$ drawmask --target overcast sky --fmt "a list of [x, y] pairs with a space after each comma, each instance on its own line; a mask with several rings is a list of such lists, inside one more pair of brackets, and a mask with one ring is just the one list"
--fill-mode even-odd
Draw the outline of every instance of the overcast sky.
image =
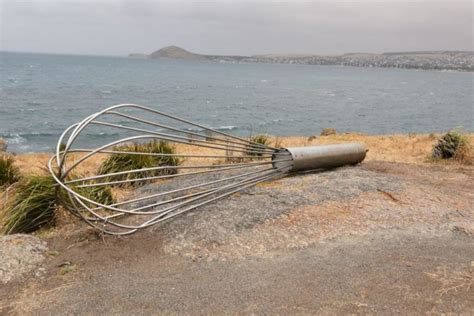
[[247, 55], [266, 53], [320, 53], [373, 52], [427, 50], [473, 50], [473, 5], [471, 0], [411, 0], [303, 1], [299, 0], [273, 1], [269, 0], [237, 1], [226, 0], [216, 1], [105, 0], [0, 0], [1, 36], [1, 50], [16, 51], [111, 55], [126, 55], [132, 52], [149, 53], [164, 46], [173, 44], [198, 53]]

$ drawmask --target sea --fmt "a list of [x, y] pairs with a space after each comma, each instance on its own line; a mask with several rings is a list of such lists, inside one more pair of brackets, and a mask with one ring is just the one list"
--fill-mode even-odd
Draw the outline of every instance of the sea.
[[[70, 125], [97, 111], [115, 104], [128, 103], [140, 104], [182, 117], [210, 127], [240, 136], [262, 133], [281, 136], [300, 135], [318, 135], [322, 128], [333, 127], [339, 132], [354, 132], [370, 134], [420, 133], [443, 132], [453, 128], [462, 128], [467, 131], [474, 131], [474, 73], [419, 70], [278, 64], [218, 63], [164, 59], [149, 60], [118, 57], [56, 55], [1, 52], [0, 57], [0, 137], [8, 140], [9, 152], [52, 152], [62, 131]], [[126, 136], [126, 131], [119, 131], [122, 135], [109, 135], [107, 130], [98, 130], [88, 136], [92, 145], [102, 140]]]

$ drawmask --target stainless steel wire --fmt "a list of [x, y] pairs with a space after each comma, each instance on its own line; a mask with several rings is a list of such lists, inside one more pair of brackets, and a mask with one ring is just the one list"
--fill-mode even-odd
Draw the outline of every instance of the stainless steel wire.
[[[290, 171], [292, 158], [290, 154], [279, 149], [227, 133], [137, 104], [120, 104], [99, 111], [68, 127], [59, 138], [55, 155], [48, 161], [48, 168], [61, 189], [66, 191], [73, 206], [72, 212], [83, 219], [92, 226], [107, 234], [126, 235], [159, 223], [218, 200], [259, 183], [277, 178]], [[113, 155], [132, 155], [147, 157], [162, 158], [156, 166], [141, 168], [127, 168], [117, 171], [104, 173], [97, 165]], [[105, 188], [114, 188], [118, 186], [131, 188], [117, 201], [105, 205], [85, 193], [84, 189]], [[148, 152], [135, 145], [144, 144], [151, 141], [162, 141], [174, 146], [175, 152]], [[105, 144], [97, 143], [95, 148], [85, 148], [81, 145], [91, 143], [90, 135], [99, 128], [106, 135], [111, 135]], [[179, 159], [180, 163], [172, 163], [172, 159]]]

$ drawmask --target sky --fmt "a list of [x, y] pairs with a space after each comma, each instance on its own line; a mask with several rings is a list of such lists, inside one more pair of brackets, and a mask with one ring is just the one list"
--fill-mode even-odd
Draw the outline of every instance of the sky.
[[312, 1], [293, 0], [279, 1], [265, 0], [243, 1], [222, 0], [218, 1], [152, 0], [0, 0], [0, 50], [30, 52], [97, 55], [127, 55], [131, 53], [150, 53], [164, 46], [176, 45], [197, 53], [249, 55], [271, 53], [298, 53], [335, 54], [351, 52], [376, 52], [431, 50], [473, 50], [473, 1], [469, 0], [334, 0]]

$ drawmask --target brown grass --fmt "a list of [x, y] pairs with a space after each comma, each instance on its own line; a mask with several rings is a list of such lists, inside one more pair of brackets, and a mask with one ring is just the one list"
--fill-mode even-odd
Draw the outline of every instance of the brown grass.
[[[343, 134], [336, 135], [317, 137], [309, 142], [307, 137], [287, 137], [281, 139], [282, 147], [297, 146], [308, 146], [322, 144], [353, 142], [359, 142], [364, 144], [369, 150], [366, 159], [368, 161], [382, 161], [419, 164], [427, 164], [431, 162], [426, 158], [430, 155], [433, 146], [441, 135], [428, 134], [410, 134], [382, 135], [378, 136], [355, 134]], [[474, 134], [465, 134], [470, 143], [474, 142]], [[472, 152], [469, 154], [472, 156]]]
[[[364, 144], [369, 150], [366, 161], [381, 161], [428, 165], [434, 161], [427, 159], [431, 153], [433, 146], [437, 141], [441, 134], [410, 134], [386, 135], [374, 136], [351, 133], [345, 134], [312, 137], [310, 141], [308, 137], [276, 137], [270, 136], [271, 146], [280, 147], [312, 146], [322, 144], [333, 144], [349, 142], [359, 142]], [[19, 168], [22, 174], [27, 175], [33, 174], [40, 175], [47, 173], [46, 164], [51, 154], [49, 153], [36, 153], [34, 154], [20, 154], [15, 157], [15, 163]], [[96, 173], [100, 165], [107, 155], [104, 154], [100, 155], [96, 155], [87, 160], [76, 169], [75, 173], [87, 176], [92, 175]], [[200, 155], [223, 155], [224, 151], [197, 147], [192, 145], [176, 144], [176, 152], [181, 154]], [[114, 188], [113, 193], [114, 197], [119, 201], [123, 200], [130, 194], [130, 190]], [[195, 158], [184, 161], [184, 165], [209, 164], [208, 158]], [[462, 163], [455, 160], [449, 160], [447, 161], [437, 162], [449, 165], [456, 165]], [[466, 133], [465, 136], [470, 143], [474, 144], [474, 133]], [[472, 162], [473, 156], [472, 147], [470, 153], [463, 153], [465, 158]], [[268, 182], [260, 185], [267, 186], [277, 185]], [[0, 211], [2, 208], [2, 199], [0, 199]], [[0, 190], [0, 194], [6, 194]]]
[[472, 146], [472, 139], [467, 138], [470, 140], [470, 141], [459, 148], [458, 149], [454, 157], [455, 160], [462, 164], [467, 165], [473, 165], [474, 163], [474, 146]]
[[[27, 174], [34, 174], [39, 175], [47, 173], [47, 163], [49, 159], [52, 155], [51, 153], [31, 153], [27, 154], [20, 154], [15, 157], [16, 163], [20, 169], [22, 173]], [[91, 172], [95, 172], [105, 157], [105, 155], [95, 155], [79, 165], [75, 172], [79, 174], [89, 175]], [[75, 154], [74, 159], [80, 156], [80, 154]]]
[[[313, 146], [311, 145], [353, 142], [359, 142], [364, 144], [369, 150], [366, 160], [371, 161], [406, 162], [404, 163], [425, 164], [429, 163], [427, 157], [431, 152], [433, 146], [441, 135], [435, 134], [403, 134], [374, 136], [353, 133], [345, 134], [325, 136], [319, 136], [309, 141], [307, 137], [295, 136], [297, 137], [271, 137], [272, 143], [272, 147], [277, 142], [279, 147]], [[46, 164], [51, 154], [47, 153], [36, 153], [34, 154], [21, 154], [16, 156], [16, 162], [21, 171], [26, 174], [43, 174], [46, 170]], [[211, 154], [222, 155], [223, 151], [182, 144], [176, 144], [176, 152], [183, 154]], [[76, 173], [80, 173], [86, 175], [96, 171], [105, 156], [106, 155], [96, 155], [87, 160], [76, 169]], [[185, 165], [198, 164], [203, 164], [207, 163], [206, 157], [201, 159], [193, 159], [184, 162]], [[474, 144], [474, 134], [466, 134], [467, 139]], [[469, 154], [472, 159], [472, 152]]]

